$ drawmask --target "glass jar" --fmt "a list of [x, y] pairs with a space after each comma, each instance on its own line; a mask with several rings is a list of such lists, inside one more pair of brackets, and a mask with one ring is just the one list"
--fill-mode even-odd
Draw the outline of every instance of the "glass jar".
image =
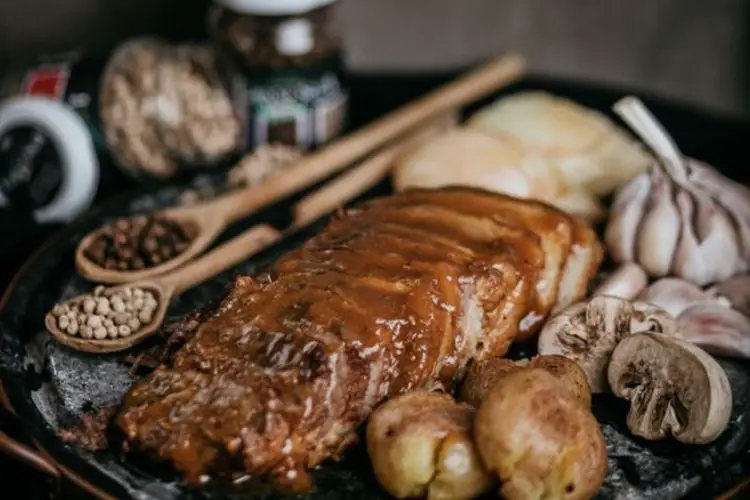
[[347, 94], [341, 83], [342, 42], [335, 21], [336, 0], [216, 0], [209, 14], [209, 28], [215, 41], [222, 66], [233, 76], [232, 94], [237, 100], [236, 107], [245, 110], [245, 144], [250, 148], [263, 144], [285, 144], [309, 151], [342, 134], [346, 121]]
[[232, 156], [240, 147], [242, 138], [240, 120], [235, 111], [229, 83], [219, 76], [211, 48], [198, 45], [169, 45], [158, 39], [142, 38], [127, 42], [118, 48], [108, 62], [101, 78], [99, 97], [99, 110], [103, 135], [113, 157], [122, 168], [131, 173], [157, 179], [168, 179], [186, 168], [205, 168], [221, 164], [222, 160]]

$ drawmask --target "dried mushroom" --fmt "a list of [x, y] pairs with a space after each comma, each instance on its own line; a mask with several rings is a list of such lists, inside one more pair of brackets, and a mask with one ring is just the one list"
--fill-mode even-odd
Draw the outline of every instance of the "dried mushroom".
[[486, 395], [499, 380], [511, 373], [521, 370], [537, 368], [543, 369], [553, 375], [583, 404], [589, 408], [591, 404], [591, 390], [585, 372], [574, 362], [562, 356], [552, 355], [548, 356], [537, 356], [531, 359], [526, 359], [515, 361], [503, 358], [495, 358], [472, 364], [469, 369], [462, 385], [459, 399], [477, 408]]
[[491, 481], [476, 453], [472, 437], [474, 409], [467, 405], [458, 403], [447, 394], [417, 391], [392, 398], [377, 408], [371, 415], [366, 432], [367, 447], [377, 481], [395, 498], [426, 498], [430, 500], [458, 500], [476, 498], [490, 487]]
[[591, 498], [601, 487], [606, 473], [607, 461], [606, 444], [599, 424], [589, 409], [574, 398], [561, 382], [546, 370], [534, 368], [515, 371], [500, 379], [489, 392], [477, 410], [474, 429], [474, 438], [479, 454], [487, 468], [499, 477], [501, 484], [500, 495], [510, 500], [553, 498], [570, 500]]
[[719, 364], [707, 353], [698, 347], [678, 339], [647, 333], [642, 333], [628, 337], [619, 344], [613, 353], [608, 370], [609, 381], [615, 395], [631, 402], [627, 420], [628, 427], [633, 434], [651, 440], [659, 440], [671, 436], [685, 444], [703, 444], [711, 442], [718, 438], [728, 425], [733, 402], [731, 388], [726, 374]]
[[637, 332], [651, 332], [675, 335], [678, 330], [676, 321], [667, 313], [659, 308], [643, 302], [632, 302], [612, 296], [596, 296], [589, 301], [569, 306], [548, 321], [540, 334], [538, 341], [538, 351], [540, 355], [562, 355], [577, 363], [586, 374], [593, 393], [608, 392], [606, 371], [610, 356], [615, 347], [623, 338]]

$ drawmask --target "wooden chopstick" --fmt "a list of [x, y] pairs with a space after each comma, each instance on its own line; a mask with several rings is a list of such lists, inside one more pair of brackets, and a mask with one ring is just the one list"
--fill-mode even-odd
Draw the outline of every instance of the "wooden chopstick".
[[262, 251], [289, 235], [307, 226], [359, 196], [385, 178], [398, 157], [456, 123], [457, 119], [455, 111], [436, 118], [426, 127], [411, 134], [401, 141], [380, 151], [295, 204], [292, 208], [293, 219], [291, 225], [283, 230], [279, 230], [266, 223], [258, 224], [242, 233], [237, 238], [250, 235], [252, 250], [242, 256], [244, 261]]
[[435, 120], [422, 130], [419, 130], [400, 142], [382, 150], [352, 169], [339, 176], [299, 202], [292, 209], [293, 220], [295, 225], [305, 225], [312, 222], [361, 195], [384, 179], [398, 158], [440, 132], [457, 123], [459, 115], [455, 112], [451, 112]]
[[312, 185], [338, 172], [405, 133], [424, 126], [437, 116], [458, 109], [491, 93], [516, 80], [522, 76], [525, 68], [525, 60], [515, 53], [497, 59], [458, 79], [449, 83], [361, 128], [340, 138], [329, 145], [301, 159], [298, 163], [257, 186], [242, 189], [229, 197], [237, 198], [239, 209], [237, 213], [249, 214]]

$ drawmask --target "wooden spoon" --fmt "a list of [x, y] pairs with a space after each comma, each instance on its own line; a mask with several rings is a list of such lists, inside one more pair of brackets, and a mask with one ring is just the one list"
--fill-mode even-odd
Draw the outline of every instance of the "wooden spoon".
[[[297, 203], [292, 209], [293, 222], [285, 231], [280, 231], [266, 224], [259, 224], [223, 244], [183, 267], [153, 279], [109, 288], [104, 292], [104, 296], [115, 294], [127, 288], [139, 288], [153, 294], [157, 302], [152, 321], [127, 337], [100, 340], [71, 335], [58, 328], [56, 316], [50, 311], [45, 317], [45, 327], [57, 341], [76, 350], [93, 353], [111, 353], [125, 350], [143, 341], [161, 328], [171, 300], [181, 293], [234, 266], [289, 234], [315, 221], [373, 187], [387, 175], [397, 157], [438, 132], [451, 121], [443, 118], [428, 128], [412, 135], [401, 143], [384, 150]], [[84, 294], [65, 301], [62, 305], [79, 304], [92, 294]]]
[[188, 207], [176, 207], [159, 213], [164, 216], [180, 222], [195, 224], [199, 233], [185, 250], [172, 259], [149, 269], [134, 271], [122, 271], [105, 269], [89, 259], [84, 253], [102, 229], [96, 230], [82, 239], [75, 254], [75, 264], [79, 273], [91, 281], [116, 284], [143, 280], [165, 273], [182, 265], [204, 251], [228, 225], [255, 212], [268, 205], [330, 176], [402, 134], [414, 129], [439, 115], [461, 107], [485, 96], [517, 79], [523, 74], [525, 63], [520, 55], [511, 54], [493, 61], [479, 69], [424, 96], [392, 112], [364, 127], [303, 158], [298, 164], [258, 185], [245, 188], [208, 202]]

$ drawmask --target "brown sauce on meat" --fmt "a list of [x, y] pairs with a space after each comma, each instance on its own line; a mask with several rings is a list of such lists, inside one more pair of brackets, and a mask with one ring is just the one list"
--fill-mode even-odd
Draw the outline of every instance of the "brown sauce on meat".
[[[306, 244], [282, 257], [265, 276], [238, 278], [214, 314], [203, 320], [193, 337], [167, 363], [133, 386], [116, 421], [127, 437], [128, 447], [145, 451], [171, 462], [192, 483], [201, 483], [207, 475], [242, 473], [271, 476], [283, 483], [305, 482], [307, 469], [342, 451], [372, 407], [385, 397], [416, 388], [451, 384], [472, 356], [503, 355], [516, 334], [519, 319], [537, 306], [528, 299], [545, 261], [539, 236], [519, 225], [506, 224], [487, 216], [489, 208], [453, 209], [441, 198], [433, 203], [425, 193], [417, 203], [401, 203], [402, 197], [392, 197], [342, 215]], [[482, 324], [468, 323], [465, 316], [474, 307], [481, 314]]]

